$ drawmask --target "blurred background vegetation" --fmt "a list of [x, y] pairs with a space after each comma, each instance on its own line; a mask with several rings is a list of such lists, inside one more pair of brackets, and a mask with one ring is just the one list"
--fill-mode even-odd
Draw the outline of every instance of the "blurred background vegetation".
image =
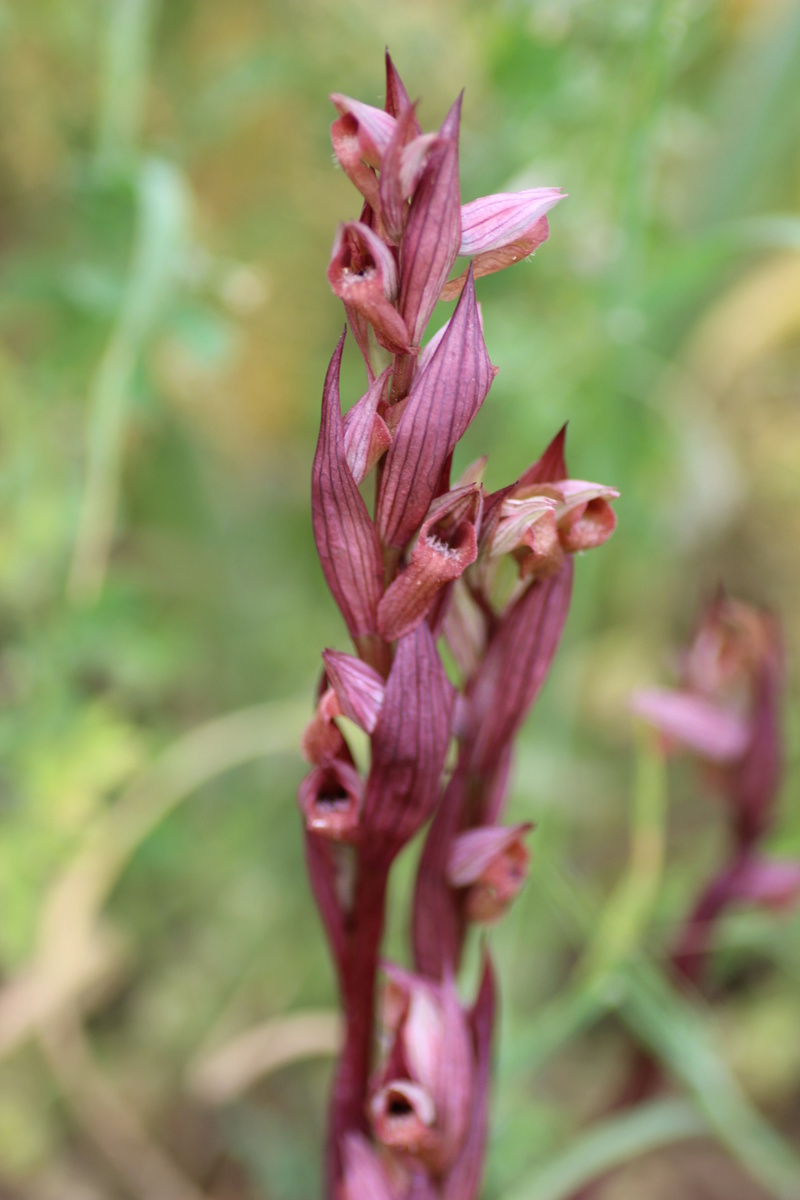
[[[719, 854], [723, 825], [692, 771], [678, 764], [664, 781], [646, 747], [636, 750], [625, 701], [635, 684], [662, 682], [702, 600], [718, 585], [783, 614], [789, 662], [788, 773], [774, 849], [800, 853], [797, 665], [800, 661], [800, 103], [800, 5], [776, 0], [424, 0], [296, 0], [1, 0], [0, 5], [0, 389], [0, 1196], [17, 1199], [298, 1200], [319, 1194], [318, 1162], [333, 1034], [333, 980], [304, 877], [294, 790], [303, 770], [296, 749], [325, 645], [347, 646], [316, 561], [309, 520], [309, 477], [323, 373], [343, 320], [324, 278], [335, 222], [357, 214], [356, 194], [331, 162], [329, 90], [381, 104], [383, 46], [389, 47], [430, 129], [465, 84], [461, 194], [558, 184], [569, 192], [535, 261], [480, 282], [488, 348], [501, 373], [462, 450], [462, 463], [488, 450], [490, 486], [513, 479], [567, 419], [571, 473], [621, 488], [616, 537], [578, 564], [576, 596], [562, 653], [520, 747], [511, 814], [538, 822], [533, 875], [523, 899], [493, 937], [505, 994], [487, 1198], [567, 1198], [599, 1168], [621, 1163], [603, 1197], [798, 1197], [795, 1143], [800, 1133], [800, 923], [751, 913], [727, 921], [717, 959], [721, 1002], [706, 1010], [679, 999], [660, 970], [672, 934]], [[638, 825], [654, 825], [665, 867], [629, 893], [623, 933], [600, 942], [600, 969], [569, 974], [622, 872]], [[630, 1117], [606, 1115], [637, 1038], [654, 1050], [676, 1082], [674, 1096]], [[354, 357], [345, 371], [346, 404], [364, 389]], [[413, 866], [405, 862], [396, 885], [402, 896]], [[404, 954], [399, 916], [390, 949]]]

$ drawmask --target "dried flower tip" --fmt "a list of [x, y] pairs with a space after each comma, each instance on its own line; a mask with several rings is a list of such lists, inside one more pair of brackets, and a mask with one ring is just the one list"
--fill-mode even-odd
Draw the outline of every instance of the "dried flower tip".
[[328, 688], [319, 700], [315, 714], [304, 731], [301, 744], [302, 752], [307, 761], [313, 764], [321, 764], [340, 757], [345, 747], [344, 738], [332, 718], [341, 715], [341, 708], [333, 688]]

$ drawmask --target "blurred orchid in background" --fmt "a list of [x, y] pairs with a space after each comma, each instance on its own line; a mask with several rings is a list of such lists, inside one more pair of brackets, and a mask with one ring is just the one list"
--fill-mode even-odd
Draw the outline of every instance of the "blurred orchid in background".
[[783, 774], [783, 753], [781, 728], [784, 656], [780, 627], [775, 616], [720, 592], [704, 610], [687, 650], [682, 657], [681, 686], [678, 690], [650, 689], [636, 692], [632, 706], [635, 713], [658, 730], [668, 753], [683, 749], [697, 756], [707, 785], [720, 797], [728, 833], [726, 861], [700, 895], [683, 928], [673, 954], [674, 967], [683, 978], [697, 985], [704, 981], [717, 922], [725, 911], [739, 904], [777, 909], [793, 907], [800, 898], [800, 860], [775, 859], [761, 845], [774, 827]]

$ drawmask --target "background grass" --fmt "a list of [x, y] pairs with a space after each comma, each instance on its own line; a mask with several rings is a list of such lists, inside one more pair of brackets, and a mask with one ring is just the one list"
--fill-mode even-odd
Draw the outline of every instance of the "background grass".
[[[572, 474], [620, 487], [619, 528], [609, 545], [581, 560], [566, 642], [519, 750], [511, 815], [538, 821], [531, 886], [492, 938], [505, 990], [487, 1199], [568, 1196], [597, 1170], [622, 1164], [603, 1196], [759, 1197], [800, 1195], [792, 1144], [800, 1129], [800, 928], [797, 918], [737, 917], [726, 923], [717, 958], [719, 1003], [707, 1012], [676, 996], [660, 971], [671, 935], [720, 850], [723, 823], [692, 772], [679, 764], [659, 783], [645, 746], [637, 773], [626, 697], [635, 684], [668, 681], [671, 650], [685, 638], [699, 604], [717, 585], [782, 613], [790, 667], [786, 720], [789, 766], [774, 848], [800, 854], [797, 742], [800, 645], [800, 214], [800, 6], [787, 0], [442, 0], [377, 6], [364, 0], [225, 0], [5, 0], [0, 5], [0, 390], [0, 1191], [11, 1197], [298, 1200], [316, 1194], [330, 1034], [324, 1012], [297, 1036], [310, 1057], [219, 1088], [218, 1051], [254, 1025], [333, 1005], [333, 981], [304, 879], [294, 789], [303, 769], [295, 749], [324, 645], [347, 645], [314, 555], [308, 495], [322, 377], [343, 320], [324, 278], [335, 223], [358, 210], [350, 184], [331, 166], [329, 90], [380, 103], [385, 43], [432, 128], [463, 85], [462, 196], [554, 183], [569, 191], [535, 260], [479, 283], [488, 348], [501, 374], [459, 453], [463, 463], [488, 450], [490, 486], [515, 477], [567, 419]], [[635, 1039], [654, 1049], [676, 1080], [676, 1098], [619, 1118], [605, 1116]], [[637, 820], [660, 822], [665, 864], [660, 879], [619, 889]], [[286, 1025], [267, 1025], [259, 1045], [267, 1059], [288, 1037]], [[364, 388], [354, 356], [343, 377], [347, 404]], [[397, 873], [398, 904], [411, 877], [413, 852]], [[404, 954], [404, 928], [397, 917], [389, 948]]]

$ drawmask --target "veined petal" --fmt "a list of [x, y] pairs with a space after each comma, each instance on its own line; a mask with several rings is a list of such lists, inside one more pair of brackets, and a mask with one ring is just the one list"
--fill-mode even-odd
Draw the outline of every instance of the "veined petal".
[[424, 975], [437, 979], [441, 978], [445, 968], [457, 969], [465, 925], [457, 898], [447, 882], [445, 873], [450, 844], [462, 818], [462, 810], [466, 802], [468, 782], [466, 771], [459, 764], [448, 784], [427, 834], [417, 873], [412, 914], [412, 937], [415, 967]]
[[386, 866], [432, 813], [439, 797], [439, 784], [449, 741], [454, 691], [446, 676], [429, 629], [424, 623], [411, 633], [400, 639], [387, 683], [384, 700], [372, 739], [372, 762], [366, 790], [363, 823], [366, 834], [361, 847], [362, 854], [377, 865]]
[[499, 755], [516, 733], [544, 682], [562, 634], [571, 598], [573, 571], [572, 560], [568, 558], [556, 576], [534, 581], [504, 616], [479, 668], [470, 695], [473, 732], [470, 748], [472, 766], [478, 773], [489, 774]]
[[461, 101], [460, 97], [443, 124], [439, 137], [429, 149], [428, 159], [414, 193], [400, 249], [400, 310], [406, 323], [412, 345], [418, 345], [431, 314], [439, 298], [442, 287], [457, 256], [460, 239], [460, 199], [458, 175], [458, 125]]
[[532, 527], [548, 515], [555, 518], [556, 501], [550, 497], [540, 496], [519, 499], [510, 495], [502, 502], [497, 523], [492, 536], [489, 552], [492, 556], [508, 553], [524, 543], [526, 536]]
[[368, 733], [373, 733], [383, 703], [385, 692], [385, 683], [378, 673], [366, 663], [351, 655], [333, 650], [324, 650], [323, 656], [329, 681], [336, 694], [342, 714], [352, 720]]
[[[427, 366], [435, 351], [441, 342], [446, 333], [452, 318], [441, 326], [425, 345], [421, 350], [417, 359], [417, 371], [420, 372]], [[483, 333], [483, 317], [481, 305], [476, 301], [477, 307], [478, 319], [481, 331]]]
[[[516, 240], [502, 246], [474, 256], [471, 263], [475, 279], [495, 273], [528, 257], [549, 237], [549, 226], [547, 217], [542, 216], [529, 231]], [[456, 299], [466, 280], [466, 272], [444, 285], [440, 298], [445, 301]]]
[[477, 529], [480, 520], [481, 498], [480, 484], [471, 484], [440, 497], [434, 502], [423, 525], [406, 569], [391, 583], [378, 605], [378, 629], [385, 641], [393, 641], [409, 632], [423, 621], [436, 595], [446, 583], [458, 578], [477, 557]]
[[474, 1093], [475, 1062], [466, 1014], [460, 1002], [451, 973], [447, 971], [440, 988], [443, 1031], [434, 1096], [440, 1116], [443, 1138], [442, 1154], [438, 1164], [440, 1171], [446, 1170], [454, 1161], [462, 1148], [467, 1130]]
[[726, 763], [737, 762], [744, 754], [751, 738], [751, 726], [749, 721], [739, 714], [693, 693], [653, 688], [639, 690], [632, 696], [631, 707], [633, 712], [671, 740], [675, 741], [711, 761]]
[[472, 1088], [469, 1121], [461, 1152], [446, 1175], [441, 1192], [441, 1200], [477, 1200], [481, 1190], [487, 1133], [489, 1089], [491, 1070], [491, 1053], [496, 1007], [496, 988], [492, 966], [487, 953], [481, 984], [475, 1004], [470, 1014], [470, 1023], [475, 1063], [474, 1080]]
[[349, 410], [344, 419], [344, 444], [347, 461], [356, 483], [360, 484], [391, 444], [391, 435], [385, 423], [377, 411], [378, 403], [384, 398], [392, 368], [388, 367], [372, 384], [362, 398]]
[[384, 541], [398, 548], [404, 546], [421, 524], [434, 497], [442, 468], [486, 397], [495, 373], [484, 343], [473, 286], [470, 281], [441, 340], [424, 370], [416, 377], [385, 460], [377, 517]]
[[380, 541], [346, 460], [339, 394], [339, 375], [344, 339], [343, 334], [331, 361], [324, 385], [321, 428], [312, 473], [312, 517], [315, 540], [325, 578], [355, 642], [377, 631], [377, 607], [383, 588], [383, 568]]
[[343, 1148], [343, 1174], [344, 1200], [397, 1200], [397, 1196], [378, 1157], [363, 1135], [351, 1133], [345, 1136]]
[[459, 255], [473, 256], [505, 246], [516, 241], [529, 231], [565, 194], [556, 188], [535, 188], [517, 192], [492, 194], [461, 206], [461, 240]]

